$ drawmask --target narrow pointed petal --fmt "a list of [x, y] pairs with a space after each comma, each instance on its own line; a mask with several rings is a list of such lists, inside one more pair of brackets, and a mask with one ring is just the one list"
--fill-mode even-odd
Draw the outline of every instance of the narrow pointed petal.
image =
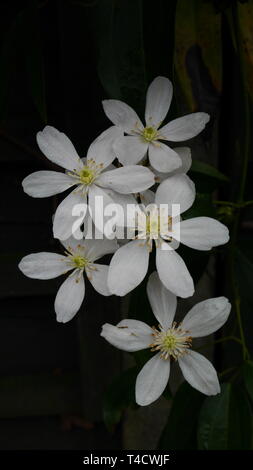
[[164, 77], [159, 76], [155, 78], [149, 86], [147, 92], [146, 101], [145, 118], [147, 127], [152, 126], [159, 126], [167, 115], [171, 102], [173, 94], [173, 87], [171, 81]]
[[205, 357], [198, 353], [194, 351], [189, 351], [189, 353], [185, 355], [178, 359], [179, 365], [186, 381], [193, 387], [199, 391], [207, 395], [215, 395], [220, 393], [220, 387], [216, 371], [211, 363]]
[[169, 173], [174, 170], [180, 168], [182, 164], [181, 160], [178, 154], [172, 149], [166, 145], [160, 142], [159, 142], [149, 144], [149, 151], [148, 149], [149, 159], [150, 163], [154, 169], [161, 172], [165, 172]]
[[153, 272], [150, 276], [147, 285], [147, 292], [148, 298], [154, 314], [157, 320], [161, 326], [165, 329], [170, 328], [173, 322], [176, 310], [177, 303], [177, 299], [175, 295], [167, 289], [165, 287], [160, 280], [157, 272]]
[[157, 271], [160, 279], [166, 288], [176, 295], [180, 297], [185, 298], [192, 296], [194, 292], [194, 286], [192, 278], [182, 258], [177, 254], [175, 250], [168, 249], [166, 248], [167, 244], [163, 242], [160, 247], [157, 247], [156, 254], [156, 261]]
[[85, 287], [83, 275], [77, 271], [69, 275], [60, 287], [57, 293], [55, 301], [55, 310], [57, 317], [57, 321], [65, 323], [71, 320], [80, 308], [84, 298], [85, 291]]
[[202, 337], [213, 333], [223, 326], [227, 319], [230, 313], [231, 305], [226, 297], [218, 297], [216, 298], [212, 298], [201, 302], [195, 305], [188, 313], [185, 317], [182, 323], [182, 329], [190, 331], [190, 337]]
[[[229, 241], [229, 232], [227, 227], [223, 224], [215, 219], [207, 217], [195, 217], [197, 218], [188, 219], [180, 222], [180, 236], [180, 242], [189, 247], [195, 249], [202, 251], [209, 250], [213, 247], [225, 244]], [[179, 233], [176, 229], [176, 223], [175, 226], [175, 238], [177, 238], [176, 233]]]
[[51, 196], [63, 192], [71, 187], [76, 184], [74, 180], [69, 176], [64, 173], [57, 172], [53, 171], [38, 171], [29, 175], [22, 181], [22, 185], [25, 193], [33, 197], [41, 198]]
[[97, 163], [95, 164], [100, 164], [104, 168], [108, 167], [116, 157], [115, 150], [114, 152], [113, 145], [115, 140], [123, 135], [122, 129], [116, 126], [111, 126], [111, 127], [98, 136], [95, 140], [90, 146], [88, 150], [87, 157], [87, 161], [92, 159]]
[[148, 149], [148, 143], [144, 141], [141, 136], [124, 136], [116, 140], [114, 144], [114, 150], [120, 163], [123, 165], [132, 165], [136, 164], [143, 159]]
[[91, 271], [87, 270], [86, 271], [87, 276], [89, 280], [93, 286], [96, 291], [102, 295], [107, 296], [108, 296], [112, 295], [108, 288], [108, 271], [109, 267], [107, 265], [97, 264], [93, 264], [93, 267], [96, 269]]
[[152, 186], [155, 182], [154, 175], [148, 168], [136, 165], [129, 165], [124, 167], [118, 168], [114, 170], [104, 172], [98, 177], [97, 182], [100, 186], [113, 189], [113, 190], [122, 194], [126, 194], [138, 192], [143, 191], [147, 189]]
[[138, 405], [144, 406], [149, 405], [160, 397], [165, 389], [169, 379], [170, 371], [170, 361], [162, 359], [161, 360], [160, 353], [158, 353], [148, 361], [145, 365], [141, 370], [137, 377], [136, 384], [136, 401]]
[[53, 229], [54, 237], [62, 240], [66, 240], [73, 234], [74, 228], [74, 222], [77, 229], [76, 225], [77, 219], [79, 222], [80, 227], [84, 219], [84, 212], [83, 217], [78, 215], [78, 218], [72, 214], [73, 209], [77, 204], [81, 204], [85, 206], [87, 202], [87, 197], [82, 192], [75, 189], [63, 200], [56, 210], [53, 222]]
[[26, 256], [21, 260], [18, 267], [26, 276], [31, 278], [38, 279], [43, 279], [43, 280], [55, 278], [59, 276], [72, 269], [73, 269], [67, 261], [67, 257], [59, 254], [47, 252], [42, 252], [38, 253], [33, 253]]
[[117, 100], [110, 99], [108, 100], [104, 100], [102, 103], [105, 113], [111, 121], [115, 125], [121, 128], [125, 132], [130, 134], [138, 129], [141, 130], [144, 128], [138, 116], [134, 110], [124, 102]]
[[152, 342], [152, 336], [153, 330], [144, 323], [140, 321], [134, 320], [126, 320], [121, 322], [116, 326], [108, 324], [104, 324], [102, 328], [101, 336], [105, 338], [108, 342], [119, 349], [130, 352], [138, 351], [144, 349], [148, 348]]
[[146, 245], [143, 246], [139, 240], [133, 240], [117, 250], [112, 259], [109, 268], [108, 283], [109, 289], [114, 295], [124, 296], [140, 284], [144, 278], [147, 272], [149, 259], [149, 253]]
[[192, 113], [182, 117], [176, 119], [170, 122], [159, 130], [160, 134], [170, 141], [182, 141], [187, 140], [199, 134], [203, 130], [210, 119], [210, 116], [206, 113], [200, 112]]
[[63, 133], [51, 126], [46, 126], [42, 131], [37, 133], [37, 142], [41, 151], [42, 151], [47, 158], [56, 164], [68, 170], [81, 169], [83, 166], [82, 162], [69, 138]]
[[156, 194], [155, 200], [157, 204], [168, 204], [168, 208], [170, 216], [172, 213], [172, 204], [180, 204], [180, 213], [184, 212], [191, 207], [195, 199], [196, 193], [195, 186], [188, 176], [183, 174], [171, 176], [161, 183], [158, 188]]

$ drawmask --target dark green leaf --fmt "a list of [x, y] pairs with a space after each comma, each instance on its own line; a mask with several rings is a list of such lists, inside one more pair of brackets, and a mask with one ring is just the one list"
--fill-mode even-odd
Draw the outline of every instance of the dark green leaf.
[[252, 401], [253, 401], [253, 363], [252, 361], [248, 361], [246, 362], [245, 363], [243, 369], [244, 380], [247, 391]]
[[196, 448], [196, 433], [198, 414], [202, 403], [204, 399], [204, 395], [203, 395], [194, 389], [185, 381], [178, 390], [174, 398], [168, 421], [164, 429], [159, 442], [158, 448], [162, 450], [183, 450]]
[[121, 418], [123, 413], [130, 405], [135, 403], [135, 383], [138, 370], [136, 366], [125, 371], [118, 377], [112, 382], [107, 391], [104, 399], [103, 408], [103, 414], [105, 423], [108, 429], [111, 430], [118, 424]]
[[200, 173], [204, 175], [206, 175], [220, 181], [228, 182], [229, 178], [218, 170], [218, 169], [211, 165], [207, 163], [196, 160], [193, 160], [191, 168], [191, 172], [192, 171], [196, 173]]
[[221, 385], [221, 393], [215, 396], [206, 398], [200, 413], [198, 431], [198, 445], [199, 449], [212, 450], [247, 449], [251, 448], [252, 419], [252, 415], [250, 406], [246, 396], [243, 390], [229, 383]]
[[144, 102], [146, 87], [144, 53], [142, 31], [142, 0], [121, 0], [120, 2], [113, 0], [100, 0], [91, 11], [93, 24], [93, 28], [98, 51], [98, 73], [103, 86], [110, 97], [116, 99], [121, 99], [130, 105], [140, 109]]

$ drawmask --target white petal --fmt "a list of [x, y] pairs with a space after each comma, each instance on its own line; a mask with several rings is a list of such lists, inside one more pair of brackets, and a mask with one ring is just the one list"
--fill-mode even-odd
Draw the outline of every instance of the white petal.
[[84, 298], [85, 291], [85, 287], [83, 275], [77, 271], [73, 273], [69, 276], [67, 278], [60, 287], [57, 293], [55, 301], [55, 309], [57, 317], [57, 321], [65, 323], [71, 320], [80, 308]]
[[169, 173], [164, 173], [156, 170], [155, 168], [151, 167], [151, 169], [154, 173], [158, 182], [162, 182], [170, 176], [177, 174], [187, 173], [190, 169], [192, 164], [191, 152], [190, 148], [186, 147], [180, 147], [172, 149], [180, 156], [182, 166], [181, 166], [175, 170], [174, 170]]
[[113, 190], [122, 194], [126, 194], [138, 192], [143, 191], [147, 189], [152, 186], [155, 182], [154, 175], [148, 168], [136, 165], [129, 165], [124, 167], [119, 168], [110, 171], [106, 171], [101, 174], [96, 181], [100, 186], [113, 189]]
[[181, 159], [182, 166], [175, 170], [174, 170], [173, 174], [184, 173], [186, 174], [190, 169], [192, 164], [191, 151], [192, 150], [188, 147], [177, 147], [173, 149], [179, 156]]
[[182, 323], [182, 329], [188, 330], [190, 332], [190, 336], [195, 337], [202, 337], [211, 334], [223, 326], [227, 319], [229, 315], [231, 309], [231, 305], [226, 297], [218, 297], [216, 298], [212, 298], [201, 302], [195, 305], [188, 313], [185, 317]]
[[173, 87], [171, 81], [164, 77], [158, 77], [155, 78], [149, 86], [147, 92], [146, 101], [145, 118], [147, 127], [150, 126], [159, 126], [167, 115], [171, 102], [173, 94]]
[[103, 165], [103, 168], [108, 167], [116, 157], [115, 152], [113, 148], [114, 141], [119, 137], [123, 135], [123, 130], [116, 126], [111, 126], [111, 127], [98, 136], [95, 140], [90, 146], [88, 150], [87, 157], [87, 161], [92, 159], [98, 164]]
[[[226, 226], [220, 222], [214, 219], [207, 217], [195, 217], [197, 218], [188, 219], [180, 222], [180, 238], [181, 243], [185, 245], [194, 249], [201, 250], [209, 250], [213, 247], [221, 245], [227, 243], [229, 239], [229, 232]], [[179, 233], [176, 229], [177, 223], [174, 227], [175, 233], [175, 238], [177, 238], [176, 232]]]
[[193, 387], [199, 391], [207, 395], [215, 395], [220, 393], [220, 387], [218, 379], [217, 374], [213, 366], [205, 357], [198, 353], [194, 351], [189, 351], [189, 353], [185, 355], [178, 359], [179, 365], [182, 371], [184, 377], [187, 382]]
[[180, 213], [182, 213], [192, 206], [195, 198], [196, 193], [194, 184], [187, 175], [182, 174], [178, 175], [175, 175], [168, 178], [160, 184], [157, 190], [155, 200], [157, 204], [168, 204], [168, 209], [170, 216], [172, 213], [172, 204], [180, 204]]
[[46, 155], [48, 159], [60, 166], [68, 170], [81, 169], [83, 166], [82, 162], [69, 138], [63, 133], [51, 126], [46, 126], [43, 131], [37, 133], [37, 142], [41, 151]]
[[140, 194], [141, 202], [143, 204], [146, 206], [148, 206], [150, 204], [154, 204], [155, 202], [155, 193], [151, 190], [146, 190]]
[[176, 119], [170, 122], [159, 130], [160, 134], [167, 139], [171, 141], [182, 141], [187, 140], [199, 134], [205, 127], [205, 126], [210, 119], [210, 116], [206, 113], [200, 112], [192, 113], [182, 117]]
[[38, 171], [29, 175], [22, 181], [22, 185], [25, 193], [33, 197], [41, 198], [51, 196], [62, 192], [68, 189], [72, 186], [76, 184], [74, 180], [69, 176], [64, 173], [57, 172], [53, 171]]
[[164, 286], [160, 280], [157, 272], [153, 272], [150, 276], [147, 285], [147, 294], [154, 314], [160, 325], [165, 329], [170, 328], [173, 322], [176, 310], [177, 303], [177, 299], [175, 295], [167, 289]]
[[108, 100], [104, 100], [102, 103], [105, 113], [110, 120], [117, 126], [123, 129], [123, 131], [130, 134], [134, 131], [143, 129], [143, 126], [138, 116], [134, 110], [124, 102], [117, 100], [110, 99]]
[[122, 350], [132, 352], [137, 351], [148, 348], [152, 342], [153, 337], [152, 336], [153, 330], [142, 322], [134, 320], [126, 320], [121, 322], [116, 326], [108, 324], [104, 324], [102, 328], [101, 336], [105, 338], [109, 343], [118, 348]]
[[[101, 188], [96, 184], [93, 184], [90, 188], [88, 193], [88, 197], [89, 211], [93, 221], [97, 230], [103, 234], [107, 220], [105, 213], [106, 207], [111, 205], [113, 208], [114, 201], [111, 197], [105, 190]], [[96, 182], [97, 183], [97, 179]]]
[[19, 264], [19, 269], [27, 276], [31, 278], [37, 279], [41, 279], [45, 280], [57, 277], [70, 270], [74, 268], [67, 263], [67, 257], [65, 256], [54, 253], [46, 252], [42, 252], [38, 253], [33, 253], [24, 257]]
[[53, 229], [54, 237], [59, 239], [64, 240], [68, 239], [73, 233], [73, 224], [79, 221], [79, 226], [83, 223], [84, 216], [76, 216], [72, 215], [72, 211], [75, 205], [80, 204], [85, 205], [87, 201], [87, 197], [82, 192], [75, 189], [64, 199], [58, 207], [55, 213], [53, 224]]
[[110, 296], [112, 294], [111, 293], [108, 288], [108, 271], [109, 267], [106, 265], [97, 264], [93, 264], [93, 267], [96, 269], [91, 271], [87, 270], [86, 271], [87, 276], [89, 280], [93, 286], [96, 291], [102, 295], [106, 296]]
[[125, 136], [116, 140], [114, 144], [114, 150], [120, 163], [123, 165], [131, 165], [136, 164], [143, 159], [148, 149], [148, 143], [143, 140], [140, 136]]
[[165, 389], [169, 379], [170, 371], [170, 361], [168, 360], [161, 359], [160, 354], [158, 353], [148, 361], [145, 365], [141, 370], [137, 377], [136, 384], [136, 403], [142, 406], [149, 405], [160, 397]]
[[83, 245], [85, 248], [85, 252], [88, 259], [92, 262], [108, 254], [114, 253], [118, 247], [117, 242], [116, 240], [112, 240], [104, 238], [102, 239], [86, 239], [83, 241]]
[[166, 288], [176, 295], [180, 297], [185, 298], [192, 296], [194, 292], [194, 286], [192, 278], [182, 258], [177, 254], [175, 250], [166, 249], [167, 244], [162, 242], [161, 247], [157, 247], [156, 254], [156, 264], [159, 277], [162, 282]]
[[176, 152], [166, 145], [160, 142], [150, 143], [148, 152], [149, 156], [149, 160], [152, 167], [161, 172], [166, 172], [168, 173], [172, 171], [181, 167], [182, 163], [180, 158]]
[[142, 282], [147, 272], [149, 259], [149, 253], [146, 245], [142, 246], [140, 240], [133, 240], [117, 250], [112, 259], [109, 268], [108, 283], [109, 289], [114, 295], [124, 296]]

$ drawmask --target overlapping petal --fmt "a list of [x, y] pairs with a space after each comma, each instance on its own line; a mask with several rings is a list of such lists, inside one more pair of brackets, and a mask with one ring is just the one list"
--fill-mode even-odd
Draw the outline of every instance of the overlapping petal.
[[196, 194], [195, 186], [188, 176], [183, 174], [179, 175], [175, 175], [168, 178], [160, 184], [157, 190], [155, 198], [155, 202], [159, 205], [160, 204], [168, 204], [168, 212], [170, 216], [172, 213], [172, 204], [180, 204], [180, 213], [184, 212], [191, 207], [194, 201]]
[[194, 292], [194, 286], [192, 278], [182, 258], [176, 251], [171, 249], [167, 249], [167, 245], [164, 241], [159, 248], [157, 246], [156, 255], [156, 265], [158, 274], [160, 279], [166, 288], [176, 295], [180, 297], [185, 298], [192, 296]]
[[123, 136], [123, 132], [122, 129], [116, 126], [112, 126], [98, 136], [92, 143], [89, 148], [87, 154], [87, 161], [94, 160], [98, 164], [102, 164], [104, 169], [109, 166], [116, 157], [116, 155], [113, 146], [115, 140], [121, 136]]
[[[54, 218], [53, 223], [53, 229], [54, 237], [59, 239], [64, 240], [68, 239], [74, 232], [73, 226], [74, 222], [77, 229], [76, 225], [77, 219], [79, 222], [80, 226], [84, 220], [85, 214], [85, 206], [87, 202], [87, 196], [80, 191], [75, 189], [63, 200], [57, 208]], [[75, 206], [80, 204], [83, 206], [84, 210], [78, 219], [73, 215], [73, 210]]]
[[115, 169], [116, 170], [107, 171], [101, 174], [95, 182], [102, 187], [114, 189], [113, 190], [122, 194], [126, 194], [138, 192], [143, 191], [147, 189], [152, 186], [155, 182], [154, 175], [148, 168], [136, 165], [130, 165], [123, 167]]
[[181, 159], [177, 153], [172, 149], [168, 146], [160, 142], [154, 142], [149, 145], [149, 150], [148, 150], [150, 165], [158, 171], [165, 173], [169, 173], [181, 167], [182, 163]]
[[114, 150], [120, 163], [123, 165], [132, 165], [137, 164], [141, 160], [142, 160], [147, 152], [148, 148], [148, 144], [141, 136], [137, 135], [135, 136], [129, 135], [127, 136], [121, 137], [116, 140], [114, 144]]

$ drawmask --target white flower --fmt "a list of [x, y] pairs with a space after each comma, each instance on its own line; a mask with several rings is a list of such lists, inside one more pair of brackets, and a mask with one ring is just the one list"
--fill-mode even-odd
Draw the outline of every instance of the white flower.
[[161, 229], [159, 217], [155, 223], [151, 225], [149, 214], [144, 211], [140, 213], [143, 217], [138, 217], [138, 223], [143, 220], [143, 230], [137, 234], [136, 238], [118, 249], [113, 256], [109, 267], [108, 284], [110, 291], [114, 294], [121, 296], [125, 295], [141, 283], [147, 273], [149, 261], [149, 255], [155, 241], [156, 248], [156, 265], [159, 277], [165, 287], [179, 297], [190, 297], [194, 292], [194, 286], [192, 278], [182, 258], [175, 250], [180, 242], [189, 247], [199, 250], [209, 250], [213, 247], [226, 243], [230, 237], [226, 226], [214, 219], [207, 217], [198, 217], [180, 221], [172, 217], [172, 204], [179, 204], [181, 214], [191, 206], [195, 198], [195, 188], [193, 182], [185, 175], [175, 175], [168, 178], [159, 185], [156, 194], [149, 190], [143, 194], [147, 204], [154, 202], [158, 208], [162, 204], [168, 205], [168, 210], [170, 231], [166, 233]]
[[158, 171], [154, 168], [151, 166], [149, 167], [154, 174], [155, 174], [155, 178], [156, 182], [160, 183], [166, 179], [170, 176], [172, 176], [176, 174], [186, 174], [190, 170], [192, 163], [191, 153], [191, 149], [188, 147], [178, 147], [174, 149], [180, 157], [181, 161], [181, 166], [178, 168], [170, 172], [165, 173], [165, 172]]
[[[145, 190], [154, 184], [154, 174], [147, 168], [135, 165], [104, 171], [112, 162], [116, 158], [111, 146], [115, 138], [123, 134], [120, 129], [113, 126], [101, 134], [89, 147], [86, 160], [82, 161], [68, 137], [51, 126], [46, 126], [43, 131], [37, 134], [37, 142], [42, 152], [53, 162], [66, 169], [66, 174], [54, 171], [40, 171], [33, 173], [25, 178], [22, 183], [25, 192], [33, 197], [45, 197], [60, 193], [75, 185], [75, 189], [61, 202], [56, 211], [53, 224], [54, 237], [65, 240], [72, 235], [73, 216], [71, 211], [76, 204], [88, 204], [92, 216], [94, 219], [96, 198], [98, 195], [102, 198], [104, 206], [115, 202], [116, 192], [124, 195]], [[115, 198], [110, 197], [113, 191]], [[80, 226], [82, 221], [80, 217]]]
[[118, 244], [114, 241], [105, 239], [95, 240], [77, 240], [72, 236], [68, 240], [62, 243], [66, 250], [64, 255], [49, 252], [33, 253], [24, 257], [19, 264], [19, 268], [26, 276], [36, 279], [52, 279], [66, 273], [71, 270], [72, 272], [59, 288], [55, 301], [55, 309], [57, 317], [57, 321], [64, 323], [72, 319], [79, 309], [83, 301], [85, 293], [84, 272], [96, 291], [105, 296], [111, 295], [107, 286], [108, 266], [94, 262], [106, 254], [113, 253], [116, 249]]
[[166, 77], [156, 77], [150, 85], [147, 92], [145, 115], [146, 127], [144, 127], [135, 111], [125, 103], [117, 100], [107, 100], [103, 101], [104, 110], [107, 116], [116, 126], [120, 127], [129, 136], [121, 136], [115, 141], [114, 148], [120, 162], [125, 165], [137, 164], [148, 153], [150, 163], [152, 167], [161, 172], [171, 172], [182, 165], [181, 159], [177, 152], [177, 149], [172, 149], [167, 145], [159, 141], [169, 141], [178, 142], [187, 140], [199, 134], [204, 128], [209, 119], [209, 115], [203, 112], [198, 112], [190, 114], [174, 120], [161, 128], [160, 127], [168, 112], [171, 103], [173, 91], [172, 83]]
[[161, 283], [156, 272], [150, 276], [147, 286], [148, 297], [155, 316], [159, 324], [158, 328], [152, 328], [141, 321], [129, 319], [123, 320], [116, 326], [104, 324], [101, 335], [111, 344], [122, 350], [132, 352], [148, 348], [156, 353], [145, 365], [137, 376], [136, 385], [136, 402], [142, 406], [150, 404], [160, 397], [168, 382], [170, 374], [170, 363], [171, 359], [178, 362], [184, 377], [192, 387], [207, 395], [215, 395], [221, 392], [216, 372], [213, 366], [205, 357], [191, 349], [192, 338], [202, 337], [213, 333], [221, 327], [226, 321], [230, 312], [231, 306], [225, 297], [212, 298], [201, 302], [195, 305], [184, 318], [183, 322], [177, 325], [174, 320], [177, 302], [176, 296], [166, 289]]

